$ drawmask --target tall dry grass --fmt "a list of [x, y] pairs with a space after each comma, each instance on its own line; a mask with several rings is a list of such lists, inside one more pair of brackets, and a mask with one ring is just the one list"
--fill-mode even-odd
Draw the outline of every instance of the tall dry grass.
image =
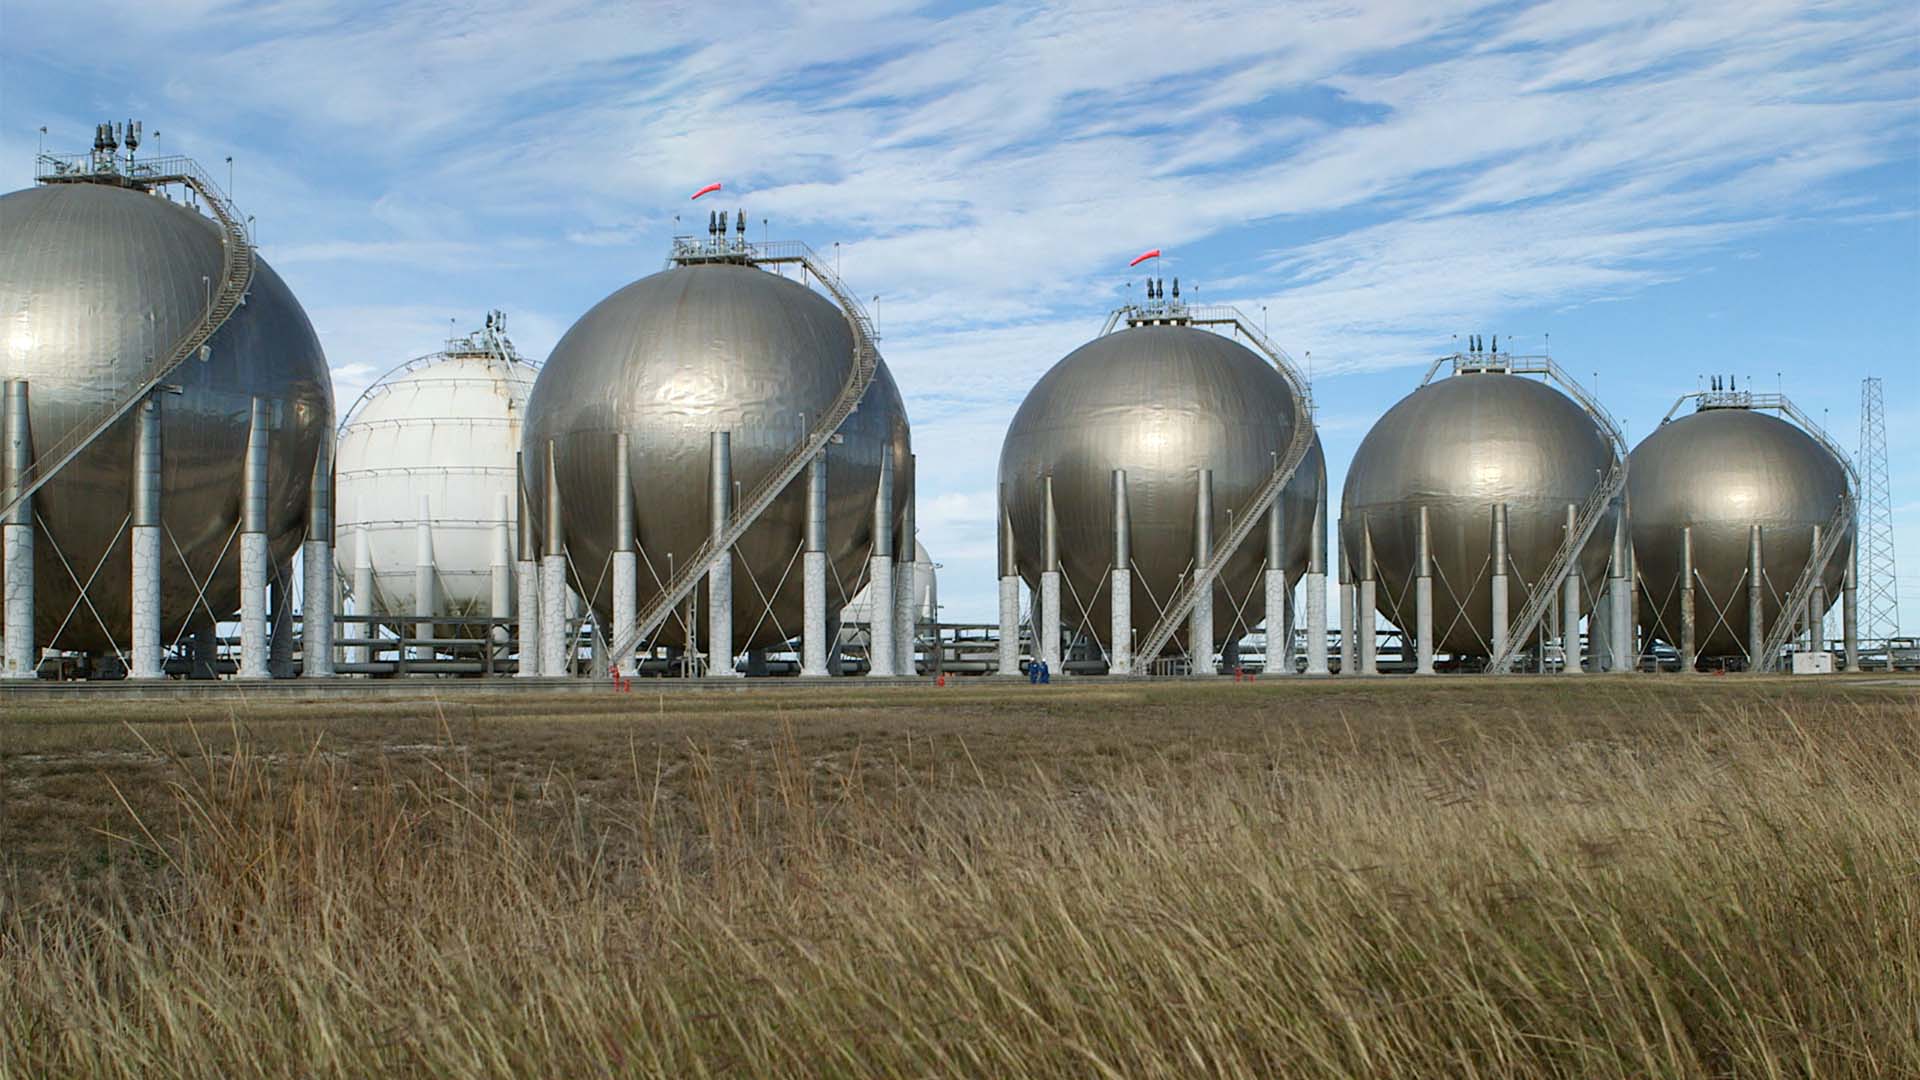
[[1829, 707], [1791, 715], [1757, 707], [1665, 717], [1654, 737], [1608, 738], [1601, 726], [1447, 723], [1394, 740], [1262, 745], [1201, 760], [1122, 754], [1090, 778], [1035, 759], [1010, 773], [971, 769], [961, 740], [930, 748], [951, 768], [933, 779], [885, 747], [849, 768], [811, 756], [789, 733], [741, 769], [722, 769], [696, 744], [674, 770], [635, 750], [621, 799], [589, 798], [557, 770], [536, 783], [492, 777], [448, 742], [425, 772], [353, 763], [319, 745], [290, 761], [233, 743], [174, 756], [171, 811], [124, 812], [117, 855], [104, 868], [10, 888], [0, 936], [0, 1074], [141, 1076], [648, 1075], [689, 1076], [1920, 1076], [1920, 728], [1911, 712]]

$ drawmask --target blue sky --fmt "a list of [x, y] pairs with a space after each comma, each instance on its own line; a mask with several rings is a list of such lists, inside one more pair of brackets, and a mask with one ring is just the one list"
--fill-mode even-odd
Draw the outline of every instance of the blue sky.
[[164, 152], [188, 152], [219, 172], [232, 154], [237, 202], [257, 219], [262, 250], [300, 295], [326, 346], [343, 408], [372, 377], [502, 307], [524, 352], [542, 357], [575, 317], [622, 284], [658, 269], [689, 190], [715, 179], [774, 235], [840, 248], [844, 277], [877, 303], [887, 358], [908, 401], [920, 463], [922, 539], [943, 565], [941, 596], [952, 618], [992, 618], [992, 495], [999, 443], [1017, 402], [1042, 371], [1095, 332], [1126, 291], [1128, 257], [1153, 246], [1204, 301], [1237, 303], [1313, 369], [1335, 499], [1355, 444], [1457, 333], [1484, 332], [1551, 352], [1597, 388], [1636, 442], [1703, 372], [1731, 372], [1789, 393], [1852, 447], [1862, 375], [1885, 377], [1907, 631], [1920, 630], [1920, 16], [1915, 4], [1354, 2], [1283, 4], [590, 4], [564, 0], [105, 4], [8, 0], [0, 5], [0, 183], [27, 186], [42, 124], [51, 150], [84, 150], [96, 120], [139, 116]]

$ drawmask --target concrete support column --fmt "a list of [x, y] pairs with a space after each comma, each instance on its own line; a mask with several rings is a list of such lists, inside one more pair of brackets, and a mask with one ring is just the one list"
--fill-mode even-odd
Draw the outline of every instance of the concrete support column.
[[516, 616], [516, 677], [536, 677], [540, 675], [540, 631], [542, 623], [542, 595], [541, 568], [538, 562], [538, 517], [532, 504], [523, 454], [516, 452]]
[[[35, 621], [34, 509], [30, 496], [0, 526], [0, 544], [4, 550], [4, 653], [0, 674], [9, 679], [36, 679], [38, 656]], [[5, 480], [9, 497], [24, 485], [33, 460], [27, 380], [13, 379], [5, 382]]]
[[248, 435], [244, 461], [241, 537], [241, 654], [238, 677], [242, 679], [269, 679], [269, 633], [266, 596], [270, 571], [267, 538], [267, 497], [270, 412], [268, 400], [257, 396], [252, 399]]
[[1038, 624], [1035, 631], [1034, 657], [1045, 662], [1051, 675], [1060, 675], [1062, 606], [1058, 526], [1052, 479], [1051, 475], [1043, 477], [1044, 533], [1043, 564]]
[[293, 678], [293, 631], [292, 566], [291, 561], [273, 566], [269, 582], [269, 672], [274, 679]]
[[1018, 573], [1015, 544], [1004, 484], [1000, 486], [998, 506], [999, 530], [999, 616], [997, 677], [1015, 678], [1020, 676], [1020, 625], [1019, 621], [1021, 580]]
[[1492, 506], [1490, 583], [1491, 605], [1491, 651], [1496, 655], [1506, 651], [1510, 632], [1510, 582], [1508, 572], [1509, 559], [1506, 503], [1499, 503]]
[[310, 481], [307, 536], [302, 553], [303, 575], [302, 676], [310, 678], [329, 678], [335, 674], [334, 655], [335, 614], [334, 603], [336, 591], [334, 548], [335, 527], [333, 509], [333, 436], [330, 431], [324, 433], [314, 464]]
[[[513, 551], [511, 500], [507, 492], [499, 492], [496, 498], [489, 569], [490, 579], [489, 615], [496, 620], [506, 620], [513, 616], [514, 588], [512, 569]], [[502, 622], [496, 625], [490, 635], [498, 659], [498, 647], [503, 646], [511, 635]]]
[[870, 677], [890, 677], [894, 675], [897, 647], [894, 641], [894, 589], [895, 579], [892, 554], [895, 542], [893, 502], [894, 472], [891, 452], [882, 455], [878, 489], [875, 496], [868, 592], [868, 644]]
[[1419, 508], [1417, 546], [1416, 607], [1416, 674], [1434, 674], [1434, 625], [1432, 568], [1432, 539], [1429, 508], [1423, 505]]
[[1355, 631], [1357, 640], [1360, 675], [1378, 675], [1377, 656], [1376, 613], [1377, 605], [1376, 563], [1369, 521], [1362, 519], [1362, 545], [1359, 588], [1355, 616]]
[[827, 635], [828, 567], [827, 459], [823, 450], [809, 463], [806, 489], [807, 505], [803, 566], [802, 677], [828, 678], [830, 640]]
[[[732, 548], [728, 546], [714, 550], [707, 572], [708, 586], [707, 610], [709, 659], [707, 670], [708, 676], [735, 677], [733, 623]], [[732, 522], [733, 498], [729, 432], [710, 432], [709, 514], [710, 518], [710, 537], [716, 545]]]
[[1130, 508], [1126, 470], [1117, 469], [1112, 471], [1113, 529], [1113, 552], [1110, 588], [1109, 674], [1121, 676], [1133, 673], [1131, 599]]
[[[437, 636], [433, 619], [438, 609], [437, 568], [433, 537], [430, 497], [423, 494], [420, 498], [418, 519], [416, 523], [415, 598], [414, 610], [415, 622], [413, 633], [416, 639], [429, 639]], [[413, 654], [416, 659], [431, 660], [436, 655], [433, 645], [416, 645]]]
[[[638, 558], [635, 541], [636, 518], [630, 459], [629, 436], [622, 431], [615, 436], [615, 450], [614, 537], [612, 560], [612, 624], [609, 630], [609, 645], [626, 640], [633, 634], [637, 622]], [[637, 671], [635, 649], [629, 649], [623, 654], [609, 658], [612, 665], [622, 677], [632, 677]]]
[[[1814, 568], [1813, 586], [1809, 594], [1804, 624], [1806, 630], [1808, 646], [1811, 650], [1822, 651], [1826, 648], [1824, 619], [1828, 604], [1824, 579], [1826, 567], [1821, 565]], [[1823, 527], [1815, 524], [1812, 534], [1812, 543], [1809, 553], [1809, 562], [1818, 561], [1823, 541]]]
[[[1562, 671], [1567, 674], [1582, 674], [1582, 652], [1580, 638], [1581, 602], [1581, 588], [1580, 561], [1576, 553], [1561, 584], [1562, 589], [1561, 610], [1564, 660]], [[1573, 537], [1577, 529], [1578, 505], [1570, 502], [1567, 506], [1566, 526], [1568, 537]]]
[[[356, 614], [362, 616], [375, 615], [374, 579], [370, 529], [363, 519], [355, 528], [354, 559], [352, 586]], [[351, 647], [348, 651], [348, 662], [367, 663], [373, 659], [373, 648], [369, 643]], [[354, 636], [369, 640], [374, 636], [375, 628], [371, 622], [362, 622]]]
[[1842, 597], [1842, 618], [1844, 665], [1847, 672], [1858, 672], [1862, 670], [1859, 657], [1857, 595], [1858, 529], [1856, 525], [1849, 543], [1849, 552], [1845, 563]]
[[135, 679], [158, 679], [164, 677], [161, 631], [162, 614], [161, 589], [161, 458], [159, 400], [151, 394], [135, 408], [131, 536], [131, 624], [132, 652], [129, 676]]
[[1692, 526], [1682, 527], [1681, 546], [1680, 624], [1680, 638], [1677, 649], [1682, 674], [1692, 674], [1695, 670], [1697, 659], [1697, 627], [1694, 558]]
[[1356, 620], [1357, 597], [1351, 561], [1346, 546], [1343, 518], [1336, 526], [1335, 532], [1339, 615], [1339, 633], [1342, 676], [1352, 676], [1359, 672]]
[[917, 464], [915, 456], [908, 454], [907, 504], [901, 510], [901, 526], [896, 537], [895, 643], [896, 651], [895, 673], [904, 676], [918, 675], [916, 655], [918, 612], [917, 524], [915, 510], [917, 498]]
[[557, 446], [550, 440], [546, 446], [545, 463], [544, 537], [540, 573], [540, 589], [539, 671], [543, 677], [563, 677], [569, 673], [574, 648], [567, 622], [567, 564], [562, 502], [558, 486]]
[[1617, 672], [1631, 672], [1636, 670], [1638, 657], [1632, 600], [1633, 583], [1630, 567], [1631, 550], [1629, 509], [1623, 497], [1616, 519], [1609, 585], [1610, 615], [1610, 670]]
[[1764, 591], [1764, 569], [1762, 553], [1763, 532], [1761, 525], [1755, 524], [1749, 528], [1748, 579], [1748, 639], [1749, 671], [1760, 672], [1766, 668], [1769, 658], [1762, 656], [1765, 645], [1765, 623], [1763, 609]]
[[1327, 649], [1327, 614], [1325, 540], [1328, 495], [1323, 463], [1320, 469], [1319, 491], [1310, 533], [1309, 559], [1306, 573], [1305, 590], [1307, 675], [1326, 675], [1329, 671]]
[[1201, 468], [1198, 475], [1195, 521], [1193, 571], [1196, 596], [1189, 620], [1188, 647], [1191, 674], [1195, 676], [1211, 676], [1217, 674], [1214, 658], [1213, 582], [1203, 580], [1203, 569], [1212, 558], [1213, 490], [1213, 474], [1211, 468]]
[[1288, 607], [1288, 587], [1286, 577], [1286, 561], [1284, 492], [1275, 497], [1269, 508], [1266, 525], [1267, 542], [1266, 565], [1263, 581], [1266, 649], [1262, 668], [1267, 675], [1292, 674], [1292, 627]]

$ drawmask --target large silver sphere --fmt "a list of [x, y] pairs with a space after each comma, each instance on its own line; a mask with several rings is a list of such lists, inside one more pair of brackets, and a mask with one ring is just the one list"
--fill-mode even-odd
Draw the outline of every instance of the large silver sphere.
[[[1488, 656], [1492, 637], [1490, 585], [1493, 507], [1502, 502], [1508, 506], [1510, 616], [1517, 614], [1564, 539], [1568, 505], [1584, 503], [1612, 463], [1613, 453], [1601, 428], [1576, 402], [1542, 382], [1511, 374], [1482, 372], [1456, 375], [1424, 385], [1393, 406], [1365, 436], [1351, 461], [1342, 502], [1342, 539], [1355, 582], [1362, 569], [1364, 528], [1371, 531], [1376, 571], [1376, 609], [1404, 631], [1414, 629], [1414, 596], [1420, 507], [1428, 509], [1435, 577], [1434, 592], [1435, 650], [1457, 655]], [[1615, 519], [1609, 512], [1582, 553], [1583, 611], [1591, 609], [1591, 588], [1604, 574]]]
[[[31, 433], [36, 453], [46, 450], [96, 408], [114, 401], [135, 384], [156, 355], [171, 347], [207, 307], [206, 277], [218, 282], [222, 264], [221, 234], [211, 219], [156, 195], [105, 185], [63, 182], [0, 195], [0, 376], [29, 380]], [[238, 525], [251, 396], [272, 400], [279, 424], [269, 440], [269, 546], [276, 565], [290, 560], [303, 535], [312, 463], [334, 420], [331, 381], [323, 353], [304, 311], [277, 274], [258, 255], [248, 299], [211, 339], [209, 360], [189, 359], [167, 380], [183, 393], [161, 393], [163, 641], [171, 642], [184, 625], [228, 618], [238, 606]], [[33, 505], [44, 526], [36, 553], [37, 641], [44, 647], [89, 651], [129, 645], [130, 542], [128, 537], [134, 420], [129, 414], [38, 491]], [[93, 576], [84, 603], [75, 583]]]
[[[1199, 470], [1213, 470], [1213, 536], [1223, 540], [1231, 515], [1249, 503], [1293, 438], [1293, 394], [1287, 382], [1267, 361], [1225, 336], [1189, 326], [1141, 326], [1100, 337], [1073, 351], [1040, 378], [1018, 410], [1005, 437], [999, 470], [1014, 538], [1017, 569], [1037, 589], [1045, 552], [1044, 478], [1051, 474], [1063, 578], [1062, 622], [1106, 645], [1110, 635], [1109, 574], [1113, 567], [1113, 469], [1127, 470], [1133, 569], [1132, 610], [1137, 631], [1145, 633], [1193, 563]], [[1265, 618], [1258, 580], [1266, 555], [1265, 528], [1261, 524], [1229, 562], [1218, 580], [1214, 604], [1216, 640], [1226, 642], [1243, 635]], [[1286, 527], [1286, 567], [1290, 582], [1304, 573], [1314, 511], [1324, 479], [1324, 460], [1317, 440], [1282, 496]], [[1174, 641], [1184, 648], [1184, 626]]]
[[[1695, 573], [1696, 651], [1703, 658], [1745, 655], [1748, 613], [1747, 576], [1750, 525], [1762, 526], [1763, 616], [1768, 629], [1779, 616], [1780, 598], [1790, 590], [1809, 560], [1814, 527], [1828, 525], [1847, 487], [1846, 469], [1838, 459], [1802, 429], [1775, 416], [1747, 409], [1702, 410], [1663, 424], [1636, 447], [1630, 458], [1629, 486], [1631, 530], [1643, 596], [1641, 624], [1652, 635], [1673, 644], [1679, 643], [1682, 530], [1691, 525]], [[1851, 546], [1851, 534], [1824, 575], [1829, 600], [1838, 600]]]
[[[829, 300], [803, 285], [751, 266], [715, 264], [672, 269], [637, 281], [614, 293], [582, 316], [555, 347], [530, 396], [524, 450], [536, 507], [543, 505], [545, 457], [550, 441], [557, 452], [559, 489], [576, 586], [603, 617], [611, 617], [609, 562], [615, 539], [616, 434], [627, 433], [640, 548], [640, 604], [648, 604], [671, 572], [709, 535], [709, 433], [729, 431], [735, 490], [744, 495], [794, 449], [843, 388], [852, 362], [852, 336], [844, 314]], [[883, 363], [861, 404], [840, 429], [844, 439], [828, 447], [829, 604], [836, 611], [858, 587], [872, 540], [872, 519], [882, 456], [894, 455], [896, 524], [909, 490], [909, 428], [899, 392]], [[733, 574], [735, 649], [772, 645], [800, 634], [803, 584], [799, 558], [806, 517], [804, 472], [739, 542]], [[678, 620], [670, 620], [659, 640], [676, 646], [685, 642]], [[708, 642], [701, 603], [701, 643]], [[769, 616], [761, 593], [773, 598]]]

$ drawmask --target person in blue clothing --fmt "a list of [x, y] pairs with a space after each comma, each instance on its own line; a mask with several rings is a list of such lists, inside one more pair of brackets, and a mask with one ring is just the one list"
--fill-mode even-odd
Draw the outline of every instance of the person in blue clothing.
[[1044, 659], [1040, 664], [1040, 684], [1050, 684], [1050, 666]]
[[1037, 685], [1040, 681], [1041, 661], [1035, 660], [1029, 663], [1027, 669], [1030, 684]]

